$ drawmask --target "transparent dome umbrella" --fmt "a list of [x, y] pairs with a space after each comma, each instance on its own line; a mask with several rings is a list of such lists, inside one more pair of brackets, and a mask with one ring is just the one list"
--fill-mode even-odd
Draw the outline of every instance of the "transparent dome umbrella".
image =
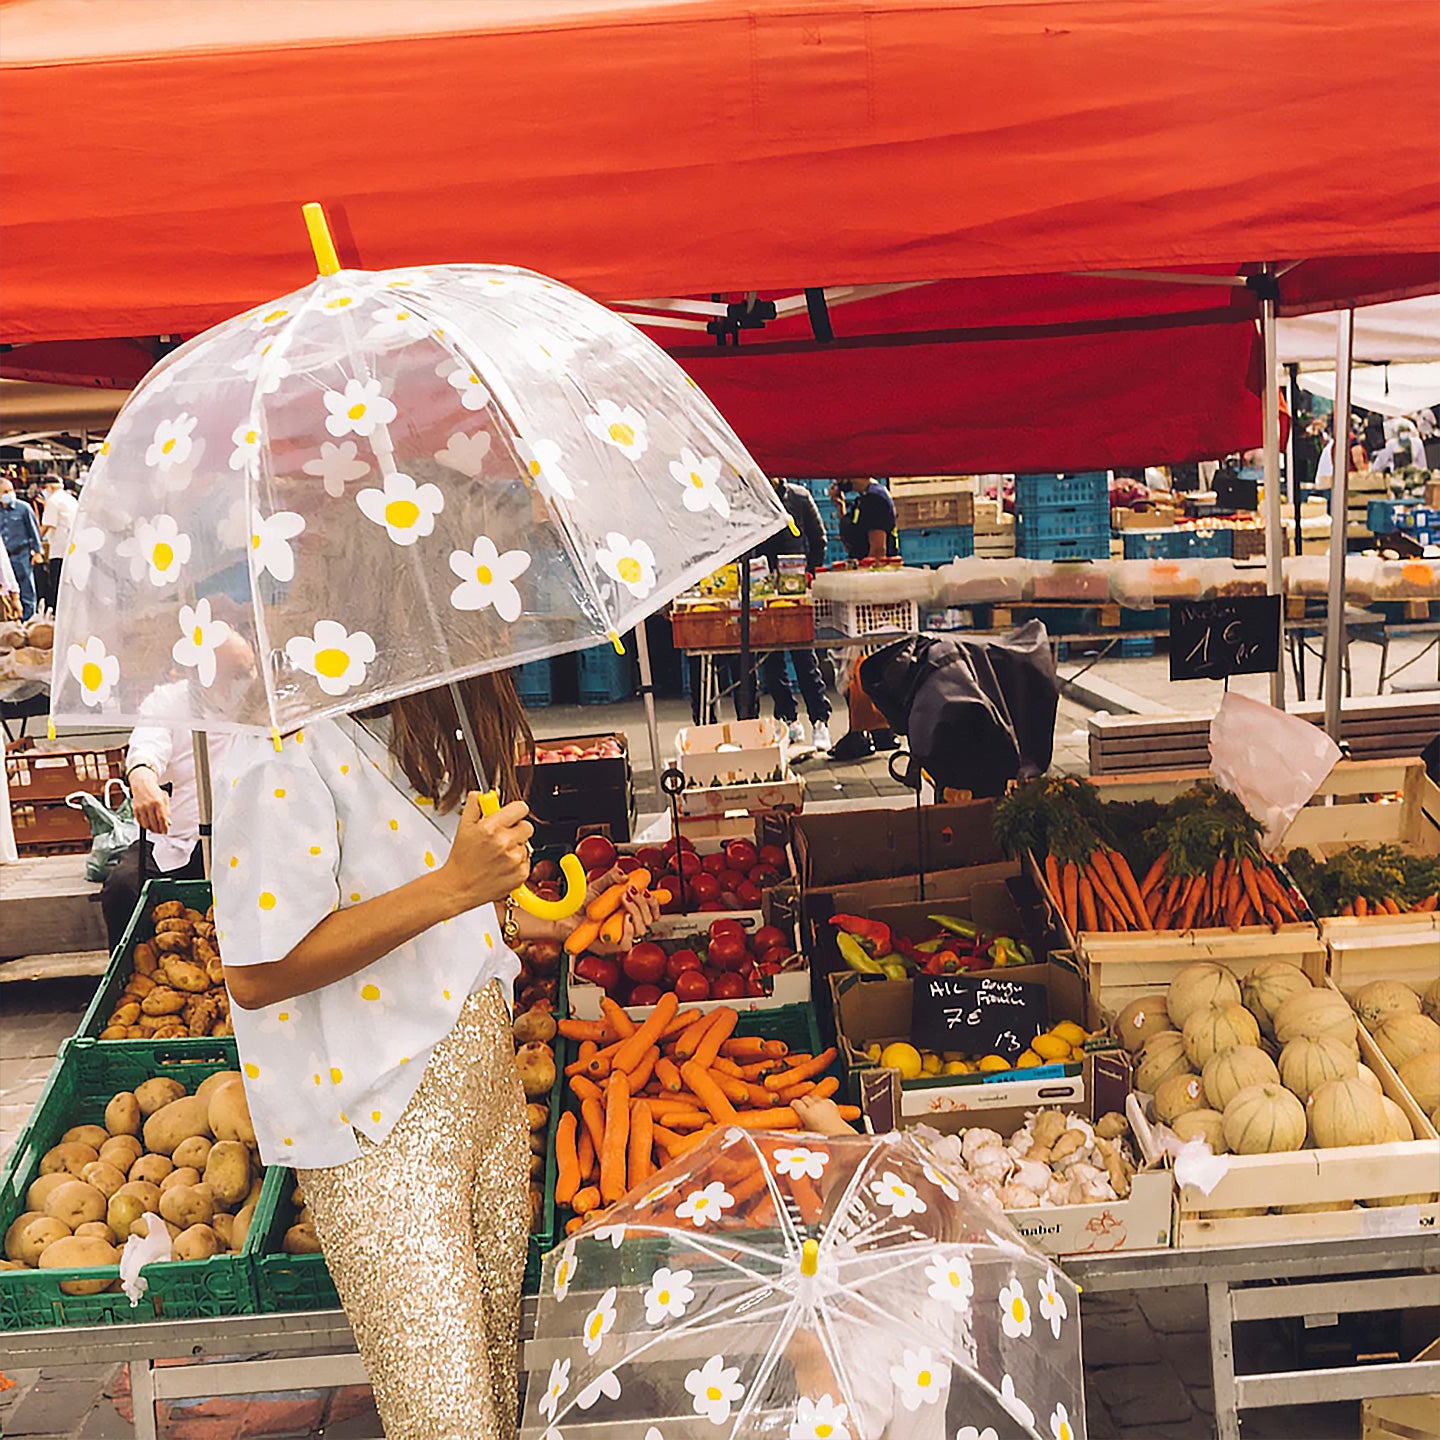
[[527, 1347], [528, 1388], [522, 1430], [524, 1440], [593, 1440], [621, 1434], [644, 1440], [1005, 1440], [1079, 1440], [1085, 1432], [1078, 1298], [1074, 1284], [905, 1135], [826, 1137], [730, 1129], [717, 1132], [546, 1257], [534, 1340]]

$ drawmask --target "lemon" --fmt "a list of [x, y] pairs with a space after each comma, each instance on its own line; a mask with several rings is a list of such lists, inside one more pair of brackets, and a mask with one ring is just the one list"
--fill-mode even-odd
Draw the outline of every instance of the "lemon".
[[1044, 1059], [1032, 1049], [1027, 1049], [1018, 1058], [1016, 1062], [1016, 1068], [1033, 1068], [1045, 1063]]
[[1051, 1033], [1038, 1035], [1031, 1043], [1030, 1050], [1047, 1060], [1061, 1060], [1068, 1059], [1071, 1047], [1069, 1042]]
[[920, 1077], [923, 1072], [923, 1063], [920, 1053], [914, 1046], [904, 1042], [895, 1042], [886, 1046], [881, 1053], [878, 1063], [883, 1067], [897, 1070], [903, 1079], [912, 1080]]
[[865, 1048], [865, 1055], [867, 1059], [876, 1064], [881, 1063], [882, 1053], [882, 1047], [877, 1043], [872, 1043]]
[[943, 1063], [939, 1055], [927, 1051], [922, 1057], [922, 1074], [929, 1076], [941, 1075]]
[[947, 1076], [960, 1075], [971, 1073], [971, 1067], [967, 1062], [960, 1060], [949, 1060], [944, 1063], [942, 1073]]
[[1087, 1032], [1073, 1021], [1065, 1020], [1053, 1025], [1049, 1033], [1065, 1041], [1072, 1046], [1079, 1046], [1088, 1036]]
[[963, 1062], [966, 1058], [966, 1052], [947, 1051], [942, 1053], [942, 1058], [946, 1063], [957, 1062]]
[[1082, 1045], [1077, 1044], [1071, 1047], [1070, 1058], [1073, 1061], [1083, 1061], [1087, 1052]]
[[982, 1073], [993, 1073], [1012, 1069], [1010, 1062], [1003, 1057], [995, 1054], [990, 1054], [982, 1058], [978, 1063], [977, 1070]]

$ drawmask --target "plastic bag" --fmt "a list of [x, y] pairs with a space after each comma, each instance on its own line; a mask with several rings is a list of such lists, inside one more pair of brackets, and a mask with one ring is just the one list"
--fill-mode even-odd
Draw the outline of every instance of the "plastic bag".
[[140, 828], [133, 816], [129, 791], [119, 782], [111, 779], [106, 786], [106, 802], [110, 799], [110, 786], [119, 787], [122, 797], [119, 807], [114, 808], [86, 792], [77, 791], [67, 797], [66, 805], [82, 810], [90, 824], [93, 842], [86, 862], [86, 879], [92, 883], [102, 883], [126, 851], [140, 840]]
[[158, 1215], [148, 1212], [142, 1217], [147, 1223], [147, 1232], [143, 1237], [132, 1233], [126, 1241], [119, 1263], [122, 1290], [129, 1297], [132, 1308], [137, 1306], [148, 1288], [148, 1280], [141, 1273], [144, 1266], [152, 1263], [169, 1262], [172, 1258], [172, 1243], [166, 1223]]
[[1264, 829], [1263, 844], [1267, 851], [1276, 848], [1298, 811], [1307, 804], [1342, 754], [1335, 742], [1318, 726], [1233, 692], [1226, 694], [1210, 728], [1211, 769], [1220, 785], [1235, 794]]
[[935, 570], [934, 604], [942, 607], [957, 606], [980, 602], [1018, 601], [1023, 597], [1029, 575], [1029, 563], [1026, 559], [967, 557], [955, 559]]

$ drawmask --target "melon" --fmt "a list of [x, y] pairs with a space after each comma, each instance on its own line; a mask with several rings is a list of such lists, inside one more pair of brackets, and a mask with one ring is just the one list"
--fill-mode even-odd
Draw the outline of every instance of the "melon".
[[1264, 1215], [1268, 1213], [1267, 1207], [1258, 1206], [1256, 1207], [1243, 1207], [1202, 1212], [1201, 1218], [1205, 1219], [1250, 1218]]
[[1399, 1079], [1426, 1114], [1440, 1106], [1440, 1052], [1428, 1051], [1408, 1059], [1399, 1069]]
[[1368, 1145], [1385, 1143], [1390, 1136], [1391, 1122], [1385, 1110], [1383, 1097], [1376, 1095], [1358, 1076], [1327, 1081], [1314, 1091], [1306, 1106], [1310, 1137], [1318, 1148]]
[[1182, 1141], [1203, 1140], [1214, 1154], [1224, 1154], [1228, 1148], [1224, 1139], [1223, 1117], [1216, 1109], [1202, 1108], [1184, 1113], [1171, 1122], [1171, 1128]]
[[1378, 1076], [1367, 1065], [1360, 1063], [1357, 1070], [1359, 1078], [1372, 1088], [1376, 1094], [1383, 1094], [1383, 1088]]
[[1199, 962], [1184, 967], [1171, 982], [1166, 997], [1166, 1007], [1171, 1024], [1182, 1029], [1189, 1017], [1207, 1007], [1241, 1003], [1240, 988], [1232, 973], [1225, 966], [1212, 962]]
[[1437, 979], [1428, 986], [1422, 998], [1422, 1011], [1428, 1017], [1440, 1023], [1440, 979]]
[[1116, 1020], [1114, 1029], [1118, 1039], [1131, 1054], [1136, 1053], [1152, 1035], [1174, 1029], [1166, 1011], [1164, 995], [1153, 995], [1134, 999], [1124, 1006]]
[[1353, 1208], [1355, 1202], [1348, 1200], [1329, 1202], [1319, 1202], [1282, 1206], [1277, 1208], [1277, 1213], [1287, 1215], [1348, 1211]]
[[1364, 985], [1351, 996], [1351, 1006], [1363, 1024], [1372, 1031], [1392, 1016], [1421, 1013], [1420, 997], [1406, 985], [1390, 980], [1377, 980]]
[[1414, 1130], [1408, 1117], [1402, 1108], [1388, 1097], [1382, 1097], [1382, 1103], [1389, 1121], [1390, 1129], [1388, 1140], [1396, 1142], [1408, 1142], [1415, 1139]]
[[1218, 1051], [1204, 1064], [1203, 1083], [1208, 1103], [1215, 1109], [1222, 1112], [1231, 1099], [1240, 1091], [1252, 1086], [1279, 1082], [1281, 1078], [1274, 1061], [1261, 1049], [1247, 1045], [1238, 1045]]
[[1328, 1035], [1353, 1047], [1357, 1046], [1357, 1023], [1355, 1015], [1341, 994], [1335, 991], [1313, 988], [1293, 996], [1282, 1004], [1276, 1014], [1274, 1023], [1276, 1040], [1281, 1046], [1300, 1036], [1315, 1038]]
[[1295, 994], [1313, 988], [1309, 979], [1296, 965], [1283, 961], [1273, 960], [1261, 962], [1248, 973], [1242, 984], [1242, 1002], [1255, 1016], [1264, 1035], [1274, 1038], [1274, 1016], [1284, 1002]]
[[1180, 1074], [1167, 1079], [1157, 1089], [1154, 1095], [1154, 1108], [1158, 1119], [1167, 1124], [1186, 1113], [1205, 1108], [1203, 1084], [1199, 1076], [1192, 1074]]
[[1212, 1056], [1221, 1051], [1237, 1046], [1258, 1047], [1260, 1040], [1259, 1027], [1254, 1017], [1240, 1003], [1231, 1003], [1221, 1006], [1209, 1006], [1193, 1013], [1185, 1023], [1183, 1036], [1186, 1053], [1192, 1065], [1202, 1069]]
[[1247, 1088], [1235, 1096], [1226, 1107], [1223, 1118], [1225, 1140], [1231, 1151], [1237, 1154], [1260, 1154], [1300, 1150], [1306, 1135], [1306, 1112], [1300, 1101], [1288, 1090], [1276, 1083]]
[[1279, 1077], [1282, 1083], [1305, 1102], [1318, 1086], [1333, 1079], [1354, 1077], [1360, 1069], [1355, 1051], [1351, 1046], [1327, 1036], [1317, 1037], [1299, 1036], [1286, 1044], [1279, 1058]]
[[1385, 1021], [1373, 1032], [1376, 1045], [1388, 1061], [1398, 1070], [1416, 1056], [1440, 1050], [1440, 1025], [1422, 1013], [1392, 1017]]
[[1134, 1082], [1136, 1090], [1153, 1095], [1161, 1084], [1173, 1076], [1191, 1073], [1191, 1068], [1185, 1049], [1183, 1038], [1178, 1032], [1167, 1030], [1151, 1036], [1142, 1047], [1137, 1058]]
[[1424, 1205], [1436, 1198], [1433, 1192], [1370, 1198], [1363, 1199], [1360, 1203], [1367, 1208], [1402, 1207]]

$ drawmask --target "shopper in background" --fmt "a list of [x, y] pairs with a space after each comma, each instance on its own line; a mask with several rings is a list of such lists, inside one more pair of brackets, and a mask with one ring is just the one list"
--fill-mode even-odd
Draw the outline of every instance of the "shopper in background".
[[1414, 422], [1404, 417], [1395, 423], [1394, 432], [1371, 461], [1371, 469], [1384, 473], [1397, 471], [1412, 467], [1423, 470], [1428, 469], [1425, 447]]
[[28, 621], [35, 613], [37, 602], [34, 567], [43, 560], [41, 535], [35, 512], [16, 495], [14, 485], [8, 477], [0, 477], [0, 541], [7, 552], [19, 589], [22, 619]]
[[52, 473], [45, 476], [41, 483], [42, 508], [41, 517], [41, 533], [46, 549], [46, 562], [36, 577], [40, 598], [53, 610], [57, 604], [62, 566], [69, 547], [71, 533], [79, 502], [60, 476]]

